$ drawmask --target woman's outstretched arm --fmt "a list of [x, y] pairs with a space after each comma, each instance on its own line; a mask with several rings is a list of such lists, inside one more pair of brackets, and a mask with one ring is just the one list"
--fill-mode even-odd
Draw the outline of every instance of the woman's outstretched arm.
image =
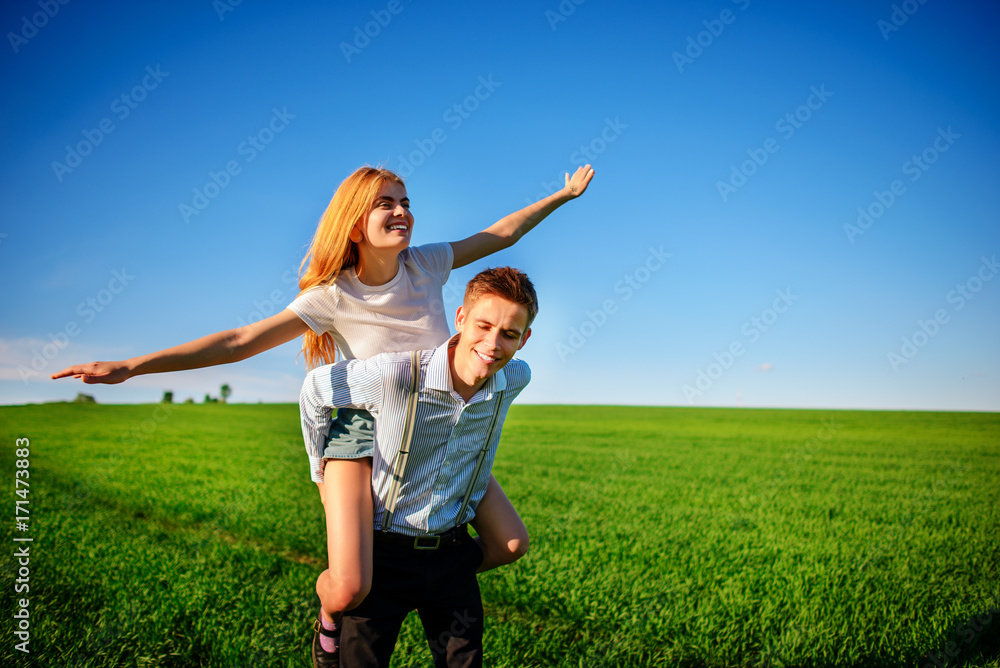
[[298, 337], [309, 328], [294, 312], [286, 309], [264, 320], [241, 327], [216, 333], [167, 349], [122, 361], [96, 362], [72, 366], [50, 376], [55, 379], [71, 376], [89, 384], [101, 383], [112, 384], [119, 383], [137, 375], [185, 370], [235, 362], [248, 358]]
[[464, 266], [512, 245], [561, 205], [583, 194], [594, 175], [594, 171], [589, 164], [577, 169], [573, 176], [566, 174], [565, 178], [566, 184], [563, 189], [518, 211], [506, 216], [484, 230], [463, 240], [451, 243], [454, 257], [453, 268]]

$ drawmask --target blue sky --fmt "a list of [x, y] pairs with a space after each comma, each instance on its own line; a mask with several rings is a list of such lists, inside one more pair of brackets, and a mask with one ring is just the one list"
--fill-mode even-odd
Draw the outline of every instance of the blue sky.
[[3, 72], [0, 258], [4, 308], [0, 331], [0, 403], [70, 399], [83, 390], [108, 403], [157, 401], [165, 390], [198, 399], [228, 382], [235, 401], [295, 401], [304, 370], [296, 341], [235, 365], [135, 379], [113, 387], [47, 378], [70, 364], [143, 355], [283, 309], [295, 296], [298, 264], [337, 183], [362, 164], [383, 164], [404, 174], [416, 217], [415, 244], [461, 239], [542, 195], [579, 164], [592, 161], [597, 173], [588, 193], [556, 212], [517, 246], [453, 274], [445, 299], [453, 309], [465, 281], [486, 265], [510, 264], [528, 271], [539, 291], [542, 309], [522, 355], [534, 369], [523, 403], [560, 403], [990, 410], [1000, 409], [1000, 225], [997, 7], [971, 2], [697, 2], [678, 4], [583, 2], [438, 3], [414, 1], [277, 4], [263, 2], [87, 3], [34, 1], [5, 4]]

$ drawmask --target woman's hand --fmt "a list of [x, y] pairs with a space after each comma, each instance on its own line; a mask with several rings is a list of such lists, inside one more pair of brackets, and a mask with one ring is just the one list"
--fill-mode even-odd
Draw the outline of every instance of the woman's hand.
[[580, 196], [587, 188], [594, 175], [594, 169], [589, 164], [578, 168], [571, 178], [568, 172], [565, 175], [565, 182], [564, 190], [570, 198], [575, 198]]
[[71, 366], [50, 376], [50, 378], [55, 379], [71, 376], [75, 378], [82, 379], [85, 384], [116, 384], [124, 381], [131, 377], [131, 370], [126, 362], [119, 361], [113, 362], [92, 362], [87, 364]]
[[481, 232], [465, 239], [451, 243], [453, 254], [453, 269], [467, 265], [502, 249], [510, 247], [551, 213], [567, 202], [580, 196], [587, 188], [594, 175], [594, 170], [589, 164], [578, 168], [572, 177], [566, 172], [564, 188], [520, 210], [506, 216]]

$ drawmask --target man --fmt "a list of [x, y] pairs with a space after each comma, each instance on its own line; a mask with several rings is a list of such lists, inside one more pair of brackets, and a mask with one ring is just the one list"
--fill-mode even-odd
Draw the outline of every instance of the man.
[[[482, 666], [483, 609], [475, 573], [484, 554], [465, 530], [486, 490], [502, 424], [511, 403], [531, 378], [527, 364], [512, 357], [530, 337], [530, 325], [539, 308], [533, 286], [523, 273], [507, 267], [481, 271], [467, 286], [464, 302], [456, 313], [457, 336], [435, 349], [412, 353], [394, 353], [322, 367], [307, 375], [300, 402], [307, 443], [322, 443], [335, 407], [367, 408], [376, 419], [373, 470], [374, 519], [373, 574], [371, 590], [363, 602], [344, 617], [338, 654], [341, 668], [388, 665], [402, 621], [411, 610], [418, 610], [437, 667]], [[413, 430], [409, 450], [401, 449], [407, 430]], [[417, 401], [408, 407], [411, 395]]]

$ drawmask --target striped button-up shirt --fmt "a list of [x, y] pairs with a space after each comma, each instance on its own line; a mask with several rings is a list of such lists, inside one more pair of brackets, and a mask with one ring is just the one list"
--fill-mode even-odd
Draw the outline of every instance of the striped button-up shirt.
[[[419, 353], [420, 376], [415, 428], [406, 470], [398, 495], [391, 527], [382, 527], [393, 465], [402, 442], [411, 375], [411, 353], [386, 353], [364, 360], [348, 360], [317, 368], [307, 375], [300, 397], [303, 432], [312, 467], [320, 464], [335, 408], [348, 407], [367, 409], [375, 419], [375, 450], [373, 460], [374, 527], [408, 535], [440, 533], [474, 518], [475, 508], [485, 493], [503, 422], [513, 400], [530, 380], [530, 369], [524, 361], [513, 359], [489, 379], [467, 404], [452, 388], [447, 342], [437, 348]], [[476, 460], [489, 431], [497, 405], [500, 401], [498, 418], [482, 469], [473, 481]], [[457, 517], [470, 483], [473, 491], [467, 508]]]

